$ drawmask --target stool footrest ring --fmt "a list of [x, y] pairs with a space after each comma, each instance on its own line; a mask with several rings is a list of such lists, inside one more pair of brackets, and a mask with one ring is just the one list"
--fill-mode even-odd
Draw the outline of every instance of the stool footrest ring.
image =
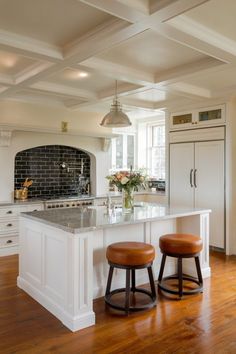
[[[133, 289], [131, 289], [131, 294], [137, 292], [145, 294], [151, 298], [152, 302], [150, 302], [147, 304], [140, 306], [131, 306], [129, 307], [129, 311], [133, 311], [133, 312], [137, 311], [141, 311], [147, 309], [149, 309], [155, 306], [156, 304], [156, 296], [153, 296], [151, 292], [145, 289], [141, 288], [136, 288], [136, 287]], [[111, 299], [112, 296], [118, 293], [126, 292], [126, 288], [118, 288], [120, 289], [116, 289], [107, 294], [106, 294], [104, 298], [106, 303], [111, 307], [118, 310], [126, 311], [126, 307], [115, 304]]]
[[[182, 279], [185, 280], [192, 282], [198, 285], [199, 286], [191, 290], [185, 290], [181, 293], [184, 295], [190, 295], [198, 293], [203, 292], [203, 283], [199, 282], [199, 280], [195, 278], [188, 276], [183, 276]], [[164, 278], [160, 281], [158, 283], [158, 288], [168, 293], [172, 294], [179, 295], [179, 290], [175, 290], [168, 287], [165, 283], [168, 280], [174, 279], [178, 280], [179, 279], [177, 275], [172, 275], [174, 276], [169, 276]]]

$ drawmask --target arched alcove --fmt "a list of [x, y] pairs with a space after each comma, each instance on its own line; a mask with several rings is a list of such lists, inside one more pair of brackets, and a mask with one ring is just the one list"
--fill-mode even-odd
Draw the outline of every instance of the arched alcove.
[[33, 185], [29, 188], [28, 197], [36, 197], [69, 196], [75, 196], [88, 193], [90, 184], [90, 167], [91, 161], [88, 153], [80, 149], [62, 145], [46, 145], [32, 148], [18, 152], [15, 157], [15, 189], [21, 188], [25, 179], [28, 178], [33, 180]]

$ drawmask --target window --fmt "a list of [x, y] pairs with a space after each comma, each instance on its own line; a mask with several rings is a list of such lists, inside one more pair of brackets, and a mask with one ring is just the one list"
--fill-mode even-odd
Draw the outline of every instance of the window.
[[150, 135], [151, 140], [150, 153], [149, 159], [150, 163], [150, 172], [152, 177], [156, 177], [158, 179], [165, 179], [165, 125], [164, 121], [156, 125], [154, 125], [150, 126]]
[[135, 142], [135, 138], [133, 134], [122, 134], [118, 137], [113, 139], [112, 142], [112, 164], [111, 169], [114, 170], [125, 170], [130, 169], [131, 166], [134, 167], [134, 156]]

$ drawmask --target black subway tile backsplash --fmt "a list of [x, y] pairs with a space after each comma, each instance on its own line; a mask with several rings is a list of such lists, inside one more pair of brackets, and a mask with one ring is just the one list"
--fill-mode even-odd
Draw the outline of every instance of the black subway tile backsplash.
[[[29, 188], [28, 193], [29, 197], [34, 197], [60, 195], [70, 195], [85, 194], [86, 192], [88, 183], [90, 183], [90, 158], [88, 154], [78, 149], [57, 145], [47, 145], [26, 150], [18, 153], [15, 158], [15, 189], [20, 189], [24, 181], [27, 177], [33, 180], [33, 185]], [[81, 165], [83, 161], [83, 175], [81, 175]], [[62, 167], [62, 163], [66, 164], [65, 168]]]

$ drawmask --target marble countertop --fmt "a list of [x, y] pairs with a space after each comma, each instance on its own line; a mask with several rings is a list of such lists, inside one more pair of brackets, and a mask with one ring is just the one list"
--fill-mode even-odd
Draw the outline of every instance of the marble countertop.
[[133, 224], [147, 221], [162, 220], [178, 217], [194, 215], [206, 212], [210, 212], [210, 210], [200, 209], [178, 208], [177, 210], [166, 205], [147, 203], [137, 203], [132, 213], [124, 213], [121, 207], [108, 211], [106, 207], [100, 206], [83, 207], [66, 209], [59, 209], [22, 213], [21, 218], [31, 219], [63, 230], [75, 234], [103, 228], [112, 227], [115, 225], [120, 225]]
[[[61, 201], [62, 202], [66, 200], [81, 200], [88, 199], [86, 200], [100, 199], [107, 198], [108, 194], [107, 192], [107, 194], [97, 195], [81, 195], [65, 198], [58, 198], [53, 199], [41, 198], [31, 198], [24, 200], [15, 200], [3, 202], [0, 202], [0, 207], [12, 206], [17, 205], [38, 204], [48, 201], [53, 201], [53, 202], [57, 201]], [[136, 192], [133, 194], [142, 195], [161, 195], [165, 196], [165, 192], [161, 191], [156, 191], [144, 190], [142, 191]], [[120, 197], [122, 196], [122, 193], [118, 192], [109, 192], [109, 195], [111, 198]]]

